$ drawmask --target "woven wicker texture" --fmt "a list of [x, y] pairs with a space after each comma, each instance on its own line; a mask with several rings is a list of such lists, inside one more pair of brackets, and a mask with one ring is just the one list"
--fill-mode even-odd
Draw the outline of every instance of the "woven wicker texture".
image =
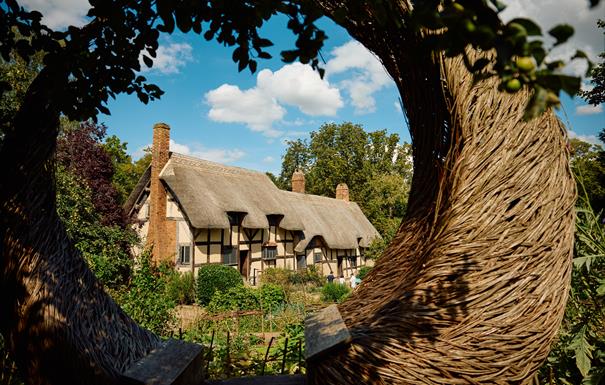
[[[56, 213], [53, 151], [57, 133], [58, 122], [53, 111], [34, 114], [24, 108], [17, 117], [15, 126], [21, 128], [7, 134], [0, 158], [5, 166], [5, 177], [0, 183], [0, 291], [2, 295], [0, 303], [0, 330], [22, 373], [22, 377], [29, 384], [118, 384], [120, 373], [160, 344], [159, 338], [150, 332], [141, 328], [127, 316], [105, 291], [67, 235]], [[43, 106], [49, 97], [43, 92], [29, 96], [25, 106]], [[40, 89], [52, 89], [53, 81], [44, 71], [36, 81], [47, 86]]]
[[[529, 122], [523, 122], [522, 117], [528, 98], [527, 92], [511, 95], [499, 92], [495, 80], [482, 81], [476, 85], [460, 59], [441, 59], [423, 51], [411, 32], [372, 19], [374, 5], [368, 4], [365, 14], [343, 26], [379, 57], [398, 85], [410, 127], [414, 150], [414, 175], [408, 213], [395, 239], [361, 286], [339, 309], [352, 335], [353, 344], [309, 368], [309, 383], [370, 383], [509, 384], [528, 383], [547, 356], [562, 319], [569, 286], [573, 238], [575, 186], [569, 169], [565, 129], [551, 111]], [[348, 6], [341, 2], [317, 2], [328, 11]], [[406, 3], [401, 3], [402, 16], [408, 9]]]

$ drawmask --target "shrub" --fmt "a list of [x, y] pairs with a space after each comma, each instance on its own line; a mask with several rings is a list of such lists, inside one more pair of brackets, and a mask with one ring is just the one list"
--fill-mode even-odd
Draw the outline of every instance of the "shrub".
[[357, 276], [360, 280], [363, 280], [366, 275], [372, 270], [372, 267], [368, 266], [361, 266], [359, 270]]
[[316, 266], [310, 264], [306, 269], [293, 272], [291, 272], [289, 277], [289, 281], [294, 284], [305, 284], [309, 283], [317, 286], [321, 286], [324, 282], [324, 278], [318, 273]]
[[268, 268], [263, 271], [261, 277], [261, 284], [274, 284], [283, 287], [287, 286], [290, 282], [290, 276], [292, 272], [288, 270], [281, 268]]
[[130, 284], [122, 294], [117, 294], [117, 300], [127, 314], [133, 318], [138, 324], [160, 335], [165, 335], [170, 329], [175, 319], [174, 311], [175, 303], [169, 299], [165, 292], [165, 283], [161, 272], [151, 264], [149, 253], [143, 253], [140, 259], [140, 265], [138, 269], [135, 269]]
[[285, 292], [283, 288], [275, 284], [268, 283], [261, 286], [258, 293], [261, 305], [264, 310], [273, 309], [284, 304], [286, 299]]
[[243, 281], [239, 272], [230, 266], [222, 265], [205, 265], [198, 270], [197, 285], [197, 299], [199, 304], [204, 306], [209, 304], [212, 297], [216, 291], [224, 292], [230, 288], [235, 287], [243, 286]]
[[326, 302], [341, 302], [347, 297], [350, 292], [350, 289], [346, 285], [342, 285], [338, 283], [328, 283], [323, 286], [322, 290], [321, 295], [322, 300]]
[[247, 287], [241, 286], [232, 287], [225, 291], [215, 291], [207, 307], [209, 311], [214, 313], [226, 311], [251, 310], [255, 310], [260, 308], [260, 305], [256, 290]]
[[169, 299], [180, 305], [188, 305], [193, 304], [195, 297], [195, 280], [192, 272], [179, 273], [178, 271], [171, 271], [166, 277], [166, 293]]

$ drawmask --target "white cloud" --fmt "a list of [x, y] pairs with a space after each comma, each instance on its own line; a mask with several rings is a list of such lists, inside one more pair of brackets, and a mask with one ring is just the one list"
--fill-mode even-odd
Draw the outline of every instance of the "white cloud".
[[281, 136], [283, 132], [274, 128], [272, 124], [282, 121], [287, 111], [281, 104], [294, 106], [307, 115], [315, 116], [319, 115], [330, 116], [334, 115], [343, 105], [338, 89], [332, 87], [307, 65], [295, 63], [283, 66], [279, 71], [262, 70], [257, 76], [257, 83], [255, 87], [245, 90], [230, 84], [224, 84], [217, 88], [206, 93], [205, 100], [210, 106], [208, 117], [214, 121], [232, 123], [243, 123], [255, 132], [259, 132], [268, 137], [273, 138]]
[[575, 111], [577, 115], [587, 115], [598, 114], [603, 112], [603, 105], [601, 104], [596, 106], [592, 105], [584, 105], [576, 106], [576, 107]]
[[28, 10], [36, 10], [42, 13], [43, 17], [42, 22], [52, 29], [63, 29], [70, 25], [81, 26], [86, 23], [86, 15], [90, 7], [91, 7], [87, 0], [21, 0], [18, 2]]
[[171, 139], [170, 142], [170, 150], [182, 154], [220, 163], [230, 163], [239, 160], [245, 156], [245, 152], [239, 149], [229, 149], [207, 148], [200, 144], [195, 143], [188, 145], [178, 143]]
[[207, 116], [214, 121], [230, 123], [242, 123], [246, 125], [256, 132], [260, 132], [269, 137], [277, 137], [281, 135], [281, 131], [272, 128], [273, 122], [281, 120], [286, 113], [285, 109], [277, 103], [275, 99], [254, 88], [242, 91], [238, 86], [224, 84], [219, 87], [206, 93], [205, 96], [206, 102], [212, 106]]
[[[518, 17], [527, 17], [536, 21], [541, 27], [544, 35], [548, 36], [548, 31], [557, 24], [566, 23], [571, 24], [575, 30], [574, 36], [566, 43], [554, 49], [549, 59], [563, 59], [568, 60], [575, 53], [576, 49], [584, 50], [593, 61], [597, 60], [597, 55], [603, 50], [603, 31], [597, 28], [596, 24], [598, 17], [602, 18], [605, 11], [605, 3], [601, 0], [601, 4], [593, 9], [590, 9], [586, 0], [536, 0], [532, 1], [518, 0], [502, 0], [508, 5], [501, 15], [505, 21]], [[583, 76], [587, 65], [581, 60], [575, 60], [563, 69], [564, 73], [579, 76]], [[552, 38], [548, 37], [548, 42], [554, 42]]]
[[397, 112], [402, 113], [403, 113], [403, 112], [400, 102], [396, 101], [395, 103], [394, 101], [394, 107]]
[[339, 108], [343, 106], [338, 88], [331, 87], [325, 79], [321, 79], [317, 72], [312, 69], [309, 65], [304, 65], [299, 62], [285, 65], [279, 70], [274, 73], [267, 69], [260, 71], [257, 78], [257, 88], [267, 95], [275, 97], [279, 102], [298, 107], [300, 111], [308, 115], [316, 116], [320, 115], [325, 116], [334, 116]]
[[265, 156], [267, 157], [263, 158], [263, 162], [266, 163], [270, 163], [274, 162], [274, 158], [271, 156]]
[[391, 83], [391, 79], [378, 59], [360, 43], [356, 41], [351, 41], [341, 46], [335, 48], [331, 53], [334, 57], [327, 62], [326, 67], [326, 73], [328, 77], [346, 72], [349, 75], [352, 70], [352, 76], [344, 80], [340, 81], [338, 85], [346, 90], [357, 113], [373, 112], [376, 108], [376, 103], [373, 94]]
[[167, 45], [160, 45], [156, 52], [156, 58], [152, 58], [154, 67], [150, 68], [145, 65], [143, 61], [142, 55], [138, 58], [141, 66], [141, 72], [152, 71], [156, 71], [166, 75], [171, 74], [176, 74], [180, 72], [180, 69], [193, 60], [192, 51], [192, 46], [186, 43], [171, 43]]
[[596, 135], [580, 135], [575, 132], [570, 130], [569, 132], [568, 130], [568, 134], [570, 138], [575, 138], [588, 143], [595, 145], [602, 145]]

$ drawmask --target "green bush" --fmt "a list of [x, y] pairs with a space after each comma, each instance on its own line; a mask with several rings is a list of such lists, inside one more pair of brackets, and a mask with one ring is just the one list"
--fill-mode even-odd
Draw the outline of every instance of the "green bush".
[[324, 283], [324, 278], [318, 273], [316, 266], [311, 265], [306, 268], [307, 269], [290, 272], [289, 281], [294, 284], [312, 284], [316, 286], [320, 286]]
[[342, 302], [349, 294], [351, 290], [345, 285], [342, 285], [338, 283], [328, 283], [323, 286], [321, 293], [321, 297], [323, 301], [328, 302]]
[[179, 273], [178, 271], [171, 271], [166, 277], [166, 293], [169, 299], [179, 305], [189, 305], [194, 303], [195, 299], [195, 280], [192, 272]]
[[268, 283], [261, 286], [258, 292], [260, 302], [264, 310], [273, 309], [284, 304], [286, 299], [285, 291], [282, 287], [275, 284]]
[[208, 311], [215, 313], [227, 311], [252, 310], [256, 310], [260, 308], [260, 303], [256, 290], [247, 287], [241, 286], [234, 286], [225, 291], [215, 291], [207, 307]]
[[171, 328], [175, 320], [174, 310], [175, 304], [166, 294], [165, 289], [165, 283], [163, 273], [151, 263], [149, 253], [143, 253], [140, 258], [140, 266], [134, 270], [131, 281], [124, 291], [116, 294], [116, 299], [126, 313], [131, 317], [140, 325], [160, 335], [166, 335]]
[[363, 280], [366, 275], [372, 270], [372, 267], [368, 266], [363, 266], [359, 268], [359, 270], [357, 276], [360, 280]]
[[215, 291], [224, 292], [230, 288], [243, 286], [243, 281], [239, 272], [235, 269], [229, 266], [223, 265], [205, 265], [198, 270], [197, 285], [197, 300], [199, 304], [205, 306], [209, 304]]
[[262, 284], [274, 284], [283, 287], [287, 286], [290, 282], [290, 276], [292, 272], [288, 270], [281, 268], [268, 268], [263, 271], [260, 280]]

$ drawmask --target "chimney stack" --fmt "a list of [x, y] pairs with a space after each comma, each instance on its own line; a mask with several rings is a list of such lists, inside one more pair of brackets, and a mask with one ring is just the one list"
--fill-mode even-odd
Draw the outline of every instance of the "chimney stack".
[[164, 123], [156, 123], [153, 128], [152, 160], [151, 165], [150, 190], [150, 195], [149, 228], [146, 243], [153, 246], [152, 255], [152, 259], [157, 262], [174, 254], [175, 250], [170, 250], [170, 243], [166, 237], [168, 229], [166, 217], [167, 194], [164, 186], [160, 180], [159, 175], [161, 171], [168, 161], [169, 155], [170, 127]]
[[337, 185], [336, 190], [336, 199], [342, 200], [348, 202], [349, 202], [349, 191], [348, 187], [346, 183], [341, 183]]
[[305, 180], [304, 173], [298, 169], [296, 169], [292, 176], [291, 182], [292, 186], [291, 191], [294, 192], [301, 193], [305, 193]]

